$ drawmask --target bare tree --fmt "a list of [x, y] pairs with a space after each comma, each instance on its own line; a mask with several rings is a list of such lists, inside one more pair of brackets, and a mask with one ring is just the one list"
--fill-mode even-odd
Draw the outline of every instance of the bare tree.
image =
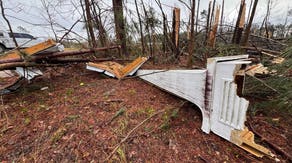
[[267, 0], [267, 7], [266, 14], [261, 25], [260, 30], [260, 35], [264, 34], [263, 33], [263, 29], [265, 29], [265, 34], [267, 38], [269, 38], [269, 34], [268, 25], [270, 13], [272, 7], [273, 1], [274, 0]]
[[[89, 45], [92, 45], [90, 37], [89, 31], [87, 27], [88, 26], [88, 22], [85, 20], [87, 20], [86, 16], [86, 12], [83, 4], [83, 0], [80, 0], [80, 3], [82, 11], [81, 15], [83, 16], [84, 24], [85, 22], [85, 27], [87, 35]], [[79, 8], [77, 6], [74, 7]]]
[[138, 18], [139, 24], [139, 28], [141, 43], [142, 48], [142, 52], [144, 55], [146, 51], [145, 50], [144, 36], [143, 31], [142, 21], [140, 13], [138, 7], [137, 0], [135, 0], [135, 6]]
[[[101, 9], [96, 1], [95, 3], [94, 0], [91, 0], [92, 4], [92, 13], [95, 21], [94, 21], [97, 28], [99, 32], [99, 39], [102, 46], [107, 46], [107, 33], [102, 22], [101, 13]], [[96, 9], [96, 7], [98, 9], [98, 13]]]
[[149, 19], [150, 19], [144, 3], [143, 0], [141, 2], [143, 9], [146, 21], [146, 27], [145, 27], [147, 31], [148, 35], [149, 46], [150, 52], [150, 56], [153, 57], [153, 55], [154, 51], [153, 53], [152, 39], [150, 30]]
[[223, 30], [223, 26], [224, 12], [225, 0], [222, 0], [222, 8], [221, 12], [220, 25], [220, 32], [222, 35]]
[[192, 66], [193, 62], [192, 55], [193, 57], [193, 52], [195, 44], [194, 32], [195, 10], [195, 2], [196, 4], [195, 0], [192, 0], [191, 10], [190, 27], [190, 36], [188, 46], [188, 54], [189, 54], [187, 66], [190, 67]]
[[95, 35], [93, 29], [92, 19], [91, 15], [90, 4], [89, 0], [85, 0], [85, 7], [87, 22], [87, 27], [90, 35], [92, 46], [92, 47], [96, 48], [97, 46], [96, 40], [95, 39]]
[[209, 4], [207, 16], [206, 23], [206, 28], [205, 41], [206, 45], [207, 44], [208, 36], [209, 38], [209, 34], [210, 22], [209, 24], [210, 20], [211, 10], [211, 6], [212, 4], [210, 0]]
[[197, 7], [196, 21], [196, 34], [198, 32], [198, 28], [199, 16], [200, 0], [198, 0]]
[[58, 38], [55, 30], [53, 17], [51, 12], [50, 9], [52, 5], [52, 2], [50, 1], [45, 0], [41, 0], [41, 3], [44, 10], [45, 10], [46, 16], [44, 14], [43, 17], [45, 19], [47, 19], [47, 21], [50, 25], [50, 27], [54, 35], [56, 41], [58, 41]]

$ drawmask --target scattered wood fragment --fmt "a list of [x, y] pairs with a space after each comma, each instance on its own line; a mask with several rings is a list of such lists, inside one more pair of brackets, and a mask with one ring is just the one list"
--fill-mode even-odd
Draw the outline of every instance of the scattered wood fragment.
[[273, 59], [272, 62], [272, 63], [276, 64], [280, 64], [283, 63], [283, 62], [285, 59], [281, 57], [277, 57]]
[[251, 76], [255, 76], [255, 74], [268, 74], [269, 72], [267, 67], [265, 67], [260, 63], [258, 64], [247, 67], [246, 71], [244, 72], [247, 74]]

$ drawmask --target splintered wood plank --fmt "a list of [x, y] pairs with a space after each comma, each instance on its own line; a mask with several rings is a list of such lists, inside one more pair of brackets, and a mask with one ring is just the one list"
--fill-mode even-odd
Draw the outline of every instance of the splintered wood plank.
[[121, 79], [128, 75], [132, 75], [149, 59], [146, 57], [139, 57], [130, 63], [125, 66], [115, 62], [109, 61], [99, 63], [95, 63], [89, 62], [87, 65], [87, 69], [94, 71], [101, 72], [99, 73], [104, 73], [109, 76], [119, 78], [117, 79]]
[[47, 49], [56, 45], [56, 42], [51, 39], [48, 39], [48, 40], [38, 44], [32, 46], [24, 49], [19, 51], [22, 51], [20, 52], [17, 50], [12, 50], [14, 51], [7, 52], [7, 54], [0, 56], [0, 60], [7, 60], [20, 59], [23, 55], [27, 55], [29, 56], [37, 53]]
[[[87, 69], [94, 70], [92, 71], [104, 72], [108, 75], [112, 77], [115, 77], [120, 78], [121, 74], [120, 70], [124, 67], [120, 64], [115, 62], [109, 61], [106, 62], [96, 63], [89, 62], [87, 65]], [[96, 69], [88, 68], [91, 67], [95, 68]]]
[[146, 62], [149, 59], [145, 57], [139, 57], [132, 62], [121, 69], [121, 77], [124, 77], [128, 75], [133, 75], [133, 73], [135, 73], [142, 64]]

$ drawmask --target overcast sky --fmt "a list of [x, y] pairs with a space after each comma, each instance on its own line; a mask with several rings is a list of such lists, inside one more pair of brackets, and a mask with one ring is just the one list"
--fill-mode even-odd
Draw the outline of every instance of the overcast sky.
[[[6, 13], [15, 31], [18, 31], [17, 27], [22, 26], [34, 36], [54, 37], [47, 21], [48, 17], [40, 0], [2, 0], [6, 9]], [[58, 24], [69, 29], [73, 23], [81, 17], [81, 10], [78, 6], [79, 0], [62, 0], [60, 4], [55, 3], [55, 0], [45, 0], [57, 6], [56, 10], [51, 10], [53, 17], [52, 19]], [[284, 23], [288, 9], [292, 9], [292, 0], [273, 0], [273, 4], [271, 14], [270, 21], [274, 23]], [[177, 0], [161, 0], [165, 11], [169, 20], [171, 20], [172, 12], [172, 7], [177, 7], [181, 8], [181, 15], [182, 21], [187, 21], [188, 19], [189, 10], [181, 3]], [[228, 22], [235, 22], [239, 8], [240, 0], [225, 0], [224, 16], [225, 15], [224, 20]], [[267, 6], [267, 0], [259, 0], [257, 11], [254, 22], [259, 23], [263, 21]], [[124, 13], [129, 21], [131, 18], [136, 19], [134, 3], [134, 0], [124, 0], [128, 10]], [[82, 28], [84, 24], [78, 23], [73, 30], [82, 36], [86, 37], [86, 31]], [[145, 4], [153, 7], [157, 12], [157, 17], [161, 16], [160, 15], [159, 9], [154, 0], [144, 0]], [[103, 8], [110, 8], [112, 0], [97, 0]], [[200, 11], [204, 9], [207, 10], [209, 1], [207, 0], [201, 0]], [[0, 21], [0, 28], [7, 30], [7, 25], [1, 16]], [[246, 0], [247, 6], [247, 14], [248, 11], [251, 0]], [[58, 34], [62, 34], [61, 28], [57, 28]], [[222, 0], [217, 0], [217, 4], [221, 6]], [[110, 12], [105, 12], [104, 16], [109, 16]], [[292, 23], [292, 19], [290, 18], [287, 23]], [[72, 2], [76, 5], [72, 5]], [[184, 1], [189, 2], [189, 0]]]

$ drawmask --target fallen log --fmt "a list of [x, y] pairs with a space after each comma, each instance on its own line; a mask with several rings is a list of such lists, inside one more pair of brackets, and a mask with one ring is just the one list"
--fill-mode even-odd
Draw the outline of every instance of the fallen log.
[[36, 55], [27, 57], [26, 59], [22, 58], [10, 59], [0, 60], [0, 64], [7, 63], [22, 62], [27, 61], [25, 62], [30, 62], [38, 60], [46, 59], [51, 58], [63, 57], [67, 56], [71, 56], [83, 54], [93, 53], [93, 52], [109, 50], [110, 49], [120, 49], [120, 48], [119, 44], [118, 46], [114, 46], [98, 48], [87, 49], [85, 50], [69, 51], [61, 52], [49, 53]]
[[95, 59], [81, 58], [56, 58], [47, 60], [48, 63], [72, 63], [77, 62], [75, 63], [86, 62], [96, 62], [113, 61], [123, 61], [125, 62], [134, 61], [130, 59], [119, 59], [111, 57], [106, 57], [108, 58], [99, 58]]
[[83, 58], [55, 58], [47, 61], [49, 62], [47, 63], [72, 63], [79, 62], [77, 63], [84, 62], [89, 62], [90, 60], [91, 59]]
[[55, 59], [47, 60], [49, 61], [45, 63], [27, 62], [16, 62], [0, 64], [0, 71], [10, 69], [17, 67], [32, 67], [36, 66], [43, 67], [62, 66], [63, 64], [70, 63], [75, 63], [92, 62], [96, 62], [113, 61], [130, 61], [132, 60], [124, 59], [106, 58], [101, 58], [90, 60], [92, 59], [80, 58], [53, 58]]
[[266, 49], [255, 47], [241, 46], [242, 49], [251, 50], [262, 52], [270, 53], [276, 55], [280, 55], [281, 53], [282, 52], [272, 50]]

